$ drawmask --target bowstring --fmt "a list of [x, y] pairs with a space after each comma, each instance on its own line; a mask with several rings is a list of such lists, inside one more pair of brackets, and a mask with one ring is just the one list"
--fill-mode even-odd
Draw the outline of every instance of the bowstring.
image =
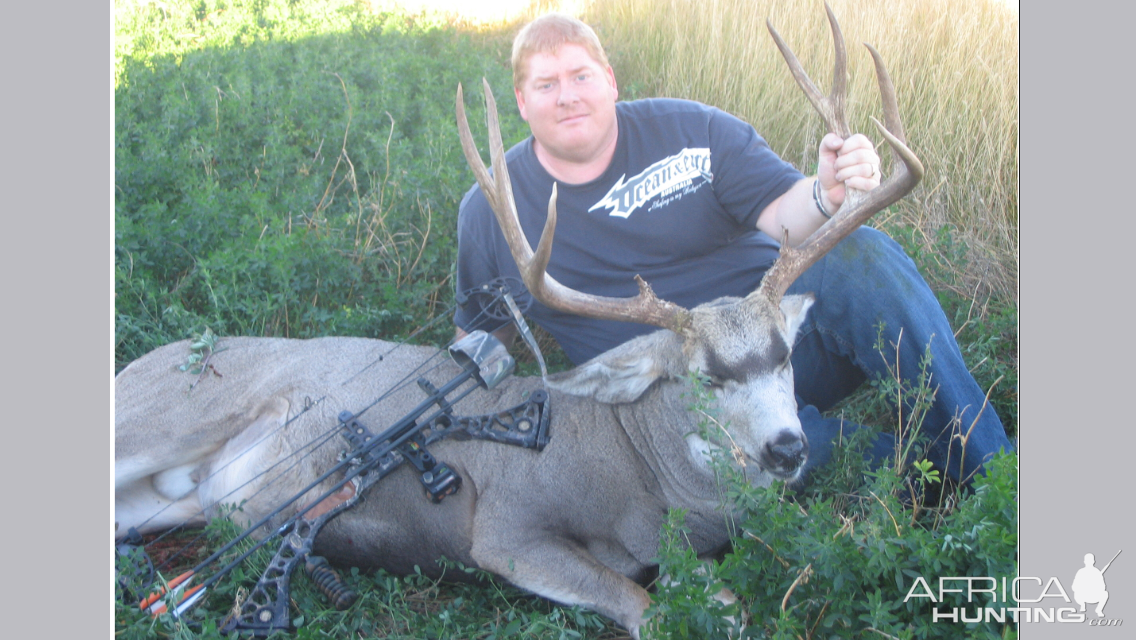
[[[144, 545], [143, 549], [148, 548], [187, 526], [190, 521], [205, 514], [208, 510], [220, 507], [224, 500], [250, 484], [262, 478], [306, 449], [311, 449], [294, 460], [284, 471], [274, 477], [246, 499], [250, 500], [275, 484], [279, 479], [334, 438], [341, 426], [337, 423], [299, 447], [287, 456], [210, 503]], [[216, 476], [267, 439], [274, 436], [293, 422], [323, 402], [327, 398], [327, 394], [308, 404], [297, 414], [280, 425], [266, 433], [190, 489], [153, 514], [137, 526], [143, 526], [197, 490], [197, 486]], [[411, 380], [436, 370], [445, 363], [439, 362], [422, 372], [423, 367], [443, 354], [445, 350], [439, 350], [418, 365], [381, 395], [354, 415], [358, 417], [392, 395], [407, 387]], [[458, 305], [452, 305], [418, 328], [350, 377], [340, 383], [340, 387], [346, 385], [415, 337], [452, 313]], [[162, 562], [154, 571], [160, 570], [181, 556], [205, 535], [204, 531]], [[490, 316], [486, 308], [482, 307], [478, 314], [470, 322], [471, 326]]]
[[[190, 521], [219, 506], [224, 500], [249, 484], [258, 480], [306, 449], [311, 449], [295, 461], [289, 469], [313, 454], [336, 434], [340, 427], [336, 424], [300, 446], [287, 456], [202, 508], [144, 545], [145, 548], [186, 527]], [[135, 527], [145, 525], [197, 490], [198, 486], [212, 478], [239, 460], [266, 440], [276, 435], [327, 398], [326, 394], [307, 405], [298, 413], [251, 443], [243, 450], [168, 504]], [[457, 305], [451, 306], [398, 342], [354, 375], [340, 383], [338, 387], [343, 387], [364, 371], [385, 358], [413, 338], [453, 312]], [[370, 408], [407, 386], [412, 377], [425, 374], [437, 369], [440, 363], [424, 371], [419, 371], [443, 352], [439, 350], [421, 363], [366, 408]], [[254, 494], [250, 498], [270, 487], [282, 474], [277, 476]], [[165, 562], [178, 557], [180, 551]]]

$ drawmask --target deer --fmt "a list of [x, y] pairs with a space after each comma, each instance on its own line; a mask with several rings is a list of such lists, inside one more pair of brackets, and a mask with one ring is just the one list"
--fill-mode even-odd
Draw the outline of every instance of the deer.
[[[436, 505], [424, 500], [418, 480], [406, 464], [369, 488], [358, 504], [329, 521], [315, 539], [315, 551], [338, 565], [442, 577], [441, 557], [487, 571], [529, 592], [568, 606], [578, 605], [601, 613], [639, 639], [651, 598], [645, 585], [656, 569], [661, 529], [669, 509], [685, 508], [689, 542], [699, 555], [719, 551], [730, 543], [731, 518], [707, 454], [716, 445], [700, 436], [687, 394], [692, 371], [712, 376], [711, 396], [747, 481], [759, 487], [799, 478], [809, 447], [797, 417], [790, 356], [795, 334], [813, 302], [812, 295], [786, 295], [794, 279], [871, 216], [908, 194], [922, 178], [922, 163], [906, 145], [894, 90], [880, 53], [868, 45], [878, 77], [886, 126], [874, 122], [896, 158], [892, 173], [871, 193], [850, 191], [842, 208], [797, 248], [782, 244], [780, 256], [756, 290], [741, 298], [724, 298], [687, 309], [659, 299], [641, 278], [637, 297], [625, 299], [599, 297], [564, 287], [546, 272], [556, 225], [556, 191], [548, 206], [548, 220], [535, 252], [521, 231], [505, 161], [496, 107], [488, 82], [484, 82], [492, 173], [482, 161], [467, 122], [460, 85], [455, 110], [462, 149], [505, 234], [529, 293], [548, 306], [592, 317], [639, 322], [658, 327], [571, 370], [542, 377], [513, 377], [464, 398], [454, 407], [466, 413], [491, 413], [518, 403], [547, 385], [552, 411], [549, 442], [541, 452], [477, 440], [439, 440], [431, 450], [463, 479], [462, 489]], [[261, 337], [225, 337], [208, 361], [216, 375], [204, 375], [190, 391], [178, 366], [187, 358], [188, 341], [162, 346], [131, 363], [115, 377], [115, 538], [132, 529], [145, 534], [187, 524], [200, 525], [224, 513], [221, 502], [243, 505], [226, 515], [244, 524], [257, 521], [336, 463], [337, 447], [316, 448], [285, 472], [270, 472], [279, 460], [304, 448], [335, 424], [343, 408], [358, 408], [382, 396], [369, 419], [390, 422], [423, 400], [420, 391], [395, 384], [437, 358], [438, 350], [363, 338], [329, 337], [302, 340]], [[851, 135], [844, 114], [846, 55], [837, 19], [826, 5], [836, 53], [833, 87], [828, 97], [819, 91], [769, 21], [767, 26], [796, 80], [829, 128], [843, 137]], [[442, 361], [421, 373], [437, 384], [460, 373], [459, 365]], [[319, 493], [313, 488], [297, 506]]]

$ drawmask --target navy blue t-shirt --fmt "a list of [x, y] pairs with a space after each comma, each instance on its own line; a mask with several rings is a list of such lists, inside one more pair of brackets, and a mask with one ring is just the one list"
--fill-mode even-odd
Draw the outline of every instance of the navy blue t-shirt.
[[[725, 295], [743, 296], [757, 288], [765, 271], [777, 259], [779, 243], [756, 229], [756, 219], [763, 209], [804, 176], [778, 157], [750, 125], [719, 109], [684, 100], [650, 99], [617, 103], [618, 137], [612, 163], [598, 179], [579, 185], [558, 184], [558, 219], [548, 272], [565, 286], [587, 293], [616, 297], [634, 297], [639, 291], [633, 277], [638, 274], [650, 284], [658, 297], [689, 308]], [[477, 184], [463, 197], [458, 217], [459, 249], [456, 287], [463, 292], [499, 277], [512, 278], [519, 288], [521, 278], [496, 220]], [[590, 319], [553, 310], [533, 301], [525, 315], [551, 333], [572, 361], [579, 364], [627, 340], [658, 328], [642, 324]], [[522, 228], [534, 250], [543, 230], [554, 180], [537, 160], [531, 136], [505, 153]], [[485, 319], [475, 301], [455, 312], [455, 324], [466, 330], [495, 330], [503, 322]], [[517, 301], [531, 299], [525, 291]]]

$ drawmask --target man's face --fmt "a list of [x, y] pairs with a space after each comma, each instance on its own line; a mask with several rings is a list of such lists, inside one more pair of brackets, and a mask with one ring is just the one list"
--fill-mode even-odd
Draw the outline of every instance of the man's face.
[[536, 141], [546, 153], [562, 161], [584, 163], [594, 160], [613, 144], [617, 133], [615, 105], [619, 95], [611, 66], [602, 65], [591, 57], [583, 47], [573, 44], [566, 44], [553, 54], [539, 53], [532, 55], [527, 62], [528, 73], [521, 87], [515, 91], [520, 114], [529, 124]]

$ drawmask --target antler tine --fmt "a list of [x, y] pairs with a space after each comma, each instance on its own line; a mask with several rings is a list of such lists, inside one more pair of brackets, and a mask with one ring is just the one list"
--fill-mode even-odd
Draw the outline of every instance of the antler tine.
[[834, 42], [834, 64], [833, 83], [829, 98], [832, 107], [834, 124], [837, 127], [831, 130], [844, 138], [848, 137], [852, 132], [847, 122], [844, 109], [847, 90], [847, 59], [845, 43], [840, 27], [830, 6], [825, 1], [825, 7]]
[[844, 110], [847, 76], [846, 50], [842, 33], [834, 14], [826, 1], [825, 5], [834, 41], [834, 72], [832, 89], [829, 96], [824, 96], [809, 77], [798, 59], [779, 34], [768, 18], [767, 27], [787, 63], [794, 78], [822, 118], [829, 130], [845, 138], [851, 135], [851, 131], [845, 119]]
[[[881, 55], [871, 44], [863, 43], [872, 56], [881, 94], [881, 100], [884, 113], [886, 128], [901, 144], [906, 145], [904, 129], [899, 113], [895, 89]], [[914, 162], [918, 163], [917, 157]]]
[[[880, 54], [871, 45], [866, 45], [873, 57], [882, 99], [886, 127], [873, 118], [874, 123], [892, 148], [898, 162], [892, 174], [878, 187], [867, 193], [847, 188], [845, 201], [837, 213], [795, 249], [783, 241], [779, 259], [764, 276], [761, 287], [753, 295], [763, 295], [778, 301], [793, 281], [839, 242], [877, 212], [896, 202], [909, 193], [922, 178], [923, 166], [915, 154], [906, 146], [894, 88]], [[832, 131], [845, 138], [851, 133], [844, 119], [843, 108], [846, 78], [843, 38], [834, 14], [826, 1], [825, 6], [832, 29], [836, 50], [836, 58], [832, 96], [824, 99], [805, 73], [799, 62], [768, 21], [767, 25], [796, 80]]]
[[470, 130], [464, 107], [463, 87], [459, 82], [457, 91], [456, 108], [457, 122], [462, 149], [468, 163], [490, 206], [495, 213], [523, 277], [527, 266], [533, 263], [534, 253], [520, 227], [513, 199], [510, 178], [505, 168], [504, 153], [495, 101], [485, 79], [486, 115], [489, 132], [491, 161], [493, 168], [502, 168], [491, 175], [485, 166], [478, 151]]
[[548, 207], [548, 216], [536, 252], [532, 250], [520, 225], [507, 168], [496, 106], [489, 84], [483, 78], [493, 175], [486, 169], [474, 142], [465, 113], [462, 86], [458, 85], [456, 111], [459, 134], [464, 155], [497, 219], [526, 286], [533, 296], [547, 306], [566, 312], [593, 318], [643, 323], [681, 333], [689, 326], [690, 312], [682, 307], [657, 298], [647, 283], [636, 275], [639, 292], [634, 298], [616, 298], [586, 294], [564, 286], [547, 273], [557, 216], [556, 206], [557, 188], [554, 184]]

